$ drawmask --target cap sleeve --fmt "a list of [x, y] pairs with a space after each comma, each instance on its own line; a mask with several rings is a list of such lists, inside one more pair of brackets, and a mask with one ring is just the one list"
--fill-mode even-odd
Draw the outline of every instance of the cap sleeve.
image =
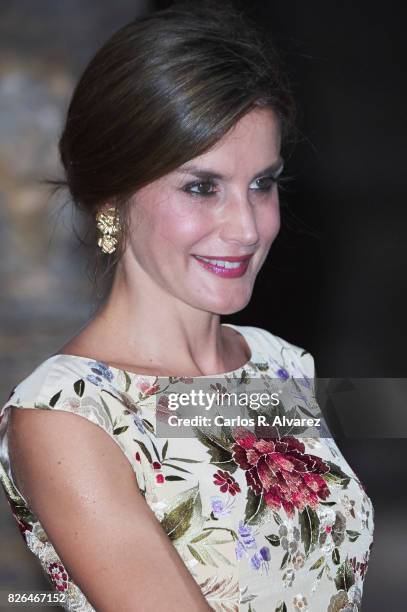
[[72, 363], [62, 355], [45, 362], [13, 389], [12, 393], [0, 411], [0, 459], [11, 480], [13, 480], [8, 452], [7, 437], [7, 425], [9, 408], [55, 410], [73, 413], [92, 422], [102, 428], [119, 446], [129, 462], [135, 474], [139, 488], [143, 493], [145, 489], [144, 474], [142, 464], [135, 457], [134, 448], [137, 436], [142, 438], [143, 434], [135, 427], [129, 427], [129, 421], [123, 415], [131, 413], [123, 403], [126, 396], [113, 384], [113, 374], [106, 365], [93, 361]]

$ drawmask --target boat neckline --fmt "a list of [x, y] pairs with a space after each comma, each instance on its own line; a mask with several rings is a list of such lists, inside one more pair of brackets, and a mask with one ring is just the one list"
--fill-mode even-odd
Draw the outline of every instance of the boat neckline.
[[61, 357], [81, 360], [98, 364], [100, 364], [114, 373], [124, 372], [132, 377], [141, 377], [154, 379], [159, 378], [168, 378], [172, 377], [177, 378], [186, 378], [201, 379], [215, 377], [232, 375], [244, 369], [254, 365], [253, 361], [255, 354], [255, 349], [246, 333], [242, 329], [243, 326], [239, 326], [229, 323], [221, 323], [221, 325], [231, 327], [244, 338], [250, 353], [249, 359], [243, 364], [237, 368], [226, 372], [217, 373], [206, 375], [193, 376], [179, 375], [167, 375], [149, 374], [140, 372], [136, 372], [122, 368], [119, 368], [108, 363], [88, 356], [60, 353], [55, 354], [46, 359], [45, 362], [56, 359]]

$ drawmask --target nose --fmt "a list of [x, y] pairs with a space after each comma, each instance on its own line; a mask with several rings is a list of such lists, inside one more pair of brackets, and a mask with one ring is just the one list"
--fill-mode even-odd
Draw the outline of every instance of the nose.
[[246, 246], [254, 246], [258, 244], [260, 238], [258, 228], [255, 210], [247, 197], [243, 196], [237, 196], [225, 207], [225, 211], [224, 221], [222, 227], [221, 237], [224, 241]]

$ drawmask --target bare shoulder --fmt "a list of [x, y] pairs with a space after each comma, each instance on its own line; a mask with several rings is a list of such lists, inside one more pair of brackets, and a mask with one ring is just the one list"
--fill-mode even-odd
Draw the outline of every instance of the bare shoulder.
[[[60, 411], [12, 408], [10, 416], [9, 453], [17, 484], [44, 529], [72, 579], [98, 611], [152, 611], [158, 609], [185, 611], [189, 610], [206, 611], [210, 610], [197, 584], [182, 561], [173, 545], [139, 490], [132, 468], [120, 448], [103, 429], [79, 415]], [[162, 589], [156, 589], [156, 573], [159, 572]]]

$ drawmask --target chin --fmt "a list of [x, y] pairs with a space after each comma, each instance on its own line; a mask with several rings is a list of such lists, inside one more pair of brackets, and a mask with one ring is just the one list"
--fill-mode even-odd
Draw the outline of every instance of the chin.
[[242, 310], [247, 306], [251, 299], [252, 295], [252, 291], [242, 292], [231, 291], [227, 296], [218, 296], [217, 300], [213, 294], [209, 304], [207, 300], [205, 305], [201, 305], [202, 309], [221, 315], [233, 314]]

